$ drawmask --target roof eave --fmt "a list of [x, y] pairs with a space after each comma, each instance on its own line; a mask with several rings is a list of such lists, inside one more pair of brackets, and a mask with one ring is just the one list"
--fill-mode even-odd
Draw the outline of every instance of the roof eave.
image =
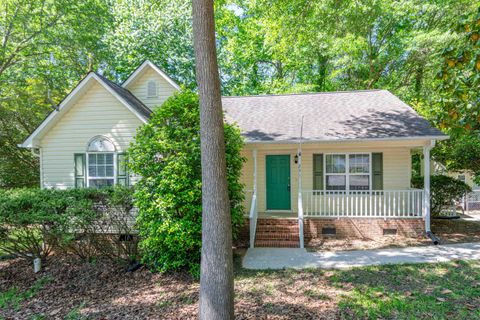
[[94, 72], [90, 72], [85, 78], [81, 80], [79, 84], [74, 88], [62, 102], [58, 107], [58, 109], [51, 112], [39, 126], [35, 129], [33, 133], [26, 138], [23, 143], [18, 145], [24, 148], [35, 148], [37, 147], [34, 142], [35, 138], [39, 135], [52, 120], [58, 116], [61, 112], [71, 101], [74, 96], [93, 78], [99, 83], [110, 93], [116, 98], [141, 121], [144, 123], [148, 123], [148, 118], [144, 116], [138, 112], [126, 101], [108, 85], [98, 76]]
[[[450, 138], [448, 135], [439, 135], [437, 136], [422, 136], [400, 137], [378, 138], [370, 138], [354, 139], [356, 138], [348, 139], [319, 139], [309, 140], [303, 139], [301, 144], [322, 143], [334, 143], [357, 142], [362, 142], [385, 141], [409, 141], [407, 140], [422, 141], [432, 140], [439, 141], [446, 140]], [[250, 140], [245, 140], [245, 144], [298, 144], [300, 141], [300, 139], [290, 139], [288, 140], [260, 140], [254, 141]]]

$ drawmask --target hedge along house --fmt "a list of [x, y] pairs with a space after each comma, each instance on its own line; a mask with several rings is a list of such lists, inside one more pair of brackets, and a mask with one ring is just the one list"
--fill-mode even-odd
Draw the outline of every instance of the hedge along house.
[[[435, 141], [448, 138], [390, 92], [383, 90], [345, 92], [241, 97], [223, 97], [223, 105], [227, 120], [239, 125], [246, 141], [244, 153], [248, 160], [244, 168], [244, 182], [250, 190], [247, 195], [250, 227], [250, 246], [304, 247], [305, 239], [329, 236], [373, 238], [385, 234], [400, 234], [408, 236], [417, 236], [430, 231], [430, 208], [429, 173], [430, 149], [435, 145]], [[424, 190], [410, 188], [411, 172], [411, 153], [422, 151], [426, 169]]]
[[[423, 149], [425, 168], [429, 168], [429, 152], [436, 140], [447, 138], [400, 100], [385, 90], [310, 94], [222, 98], [226, 121], [235, 123], [240, 127], [246, 143], [243, 152], [247, 159], [243, 171], [243, 180], [248, 189], [245, 206], [249, 216], [250, 246], [280, 246], [303, 247], [305, 240], [329, 234], [350, 237], [374, 237], [386, 233], [419, 234], [429, 230], [429, 172], [425, 173], [425, 190], [410, 189], [411, 152]], [[40, 158], [41, 188], [99, 187], [117, 184], [133, 184], [136, 180], [126, 170], [124, 153], [135, 136], [137, 128], [148, 121], [152, 111], [181, 88], [153, 63], [145, 61], [121, 86], [95, 73], [89, 73], [24, 142], [21, 146], [32, 149]]]

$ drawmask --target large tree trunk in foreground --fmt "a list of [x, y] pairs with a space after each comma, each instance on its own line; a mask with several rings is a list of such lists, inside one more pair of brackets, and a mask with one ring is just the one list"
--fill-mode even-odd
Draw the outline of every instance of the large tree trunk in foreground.
[[196, 76], [199, 88], [200, 104], [201, 159], [202, 167], [202, 241], [199, 318], [206, 320], [225, 319], [233, 319], [233, 274], [231, 220], [227, 184], [224, 134], [219, 75], [216, 55], [215, 38], [214, 9], [212, 0], [193, 0], [193, 24], [194, 44], [196, 63]]

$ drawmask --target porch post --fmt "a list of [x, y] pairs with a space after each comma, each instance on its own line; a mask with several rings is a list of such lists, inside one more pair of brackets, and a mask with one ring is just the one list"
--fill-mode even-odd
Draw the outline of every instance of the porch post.
[[253, 194], [256, 195], [257, 193], [257, 149], [254, 149], [253, 152], [254, 171], [253, 174]]
[[302, 190], [302, 160], [301, 147], [300, 147], [297, 154], [298, 156], [298, 209], [299, 231], [299, 244], [300, 248], [304, 248], [304, 230], [303, 211]]
[[250, 239], [250, 248], [254, 248], [256, 230], [257, 216], [257, 205], [256, 201], [257, 191], [257, 149], [254, 149], [252, 155], [253, 153], [253, 163], [254, 167], [253, 174], [253, 192], [251, 205], [249, 217]]
[[431, 232], [430, 221], [430, 150], [435, 146], [435, 141], [431, 139], [430, 146], [423, 146], [424, 168], [424, 208], [425, 230], [428, 234]]

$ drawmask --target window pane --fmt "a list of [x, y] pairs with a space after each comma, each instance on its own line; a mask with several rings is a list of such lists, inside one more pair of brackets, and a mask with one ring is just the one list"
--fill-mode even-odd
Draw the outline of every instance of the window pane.
[[326, 185], [327, 183], [326, 189], [329, 190], [345, 190], [346, 188], [346, 176], [342, 175], [327, 175], [326, 178]]
[[89, 162], [88, 160], [89, 165], [95, 165], [96, 163], [96, 156], [98, 155], [94, 154], [89, 154], [88, 156]]
[[369, 176], [367, 175], [350, 175], [349, 180], [350, 186], [350, 190], [369, 190]]
[[326, 172], [329, 173], [346, 173], [345, 169], [346, 157], [345, 155], [326, 155]]
[[75, 175], [78, 176], [83, 176], [84, 174], [84, 158], [82, 154], [78, 154], [80, 155], [75, 155]]
[[106, 166], [104, 165], [98, 165], [97, 168], [97, 176], [100, 177], [106, 177]]
[[88, 172], [89, 172], [89, 176], [97, 176], [96, 166], [94, 165], [89, 165]]
[[106, 153], [104, 154], [89, 154], [89, 163], [88, 167], [89, 177], [110, 177], [114, 176], [114, 153]]
[[105, 168], [106, 172], [105, 173], [107, 177], [111, 177], [114, 176], [114, 167], [112, 166], [106, 166], [106, 170]]
[[113, 186], [114, 182], [114, 180], [112, 179], [90, 179], [89, 184], [90, 187], [95, 188], [100, 188], [104, 187]]
[[97, 164], [101, 165], [105, 164], [105, 154], [98, 154], [97, 157]]
[[107, 153], [109, 154], [105, 154], [105, 164], [112, 165], [113, 165], [113, 153]]
[[369, 161], [369, 155], [367, 154], [353, 154], [349, 156], [349, 172], [352, 173], [369, 173], [370, 162]]

